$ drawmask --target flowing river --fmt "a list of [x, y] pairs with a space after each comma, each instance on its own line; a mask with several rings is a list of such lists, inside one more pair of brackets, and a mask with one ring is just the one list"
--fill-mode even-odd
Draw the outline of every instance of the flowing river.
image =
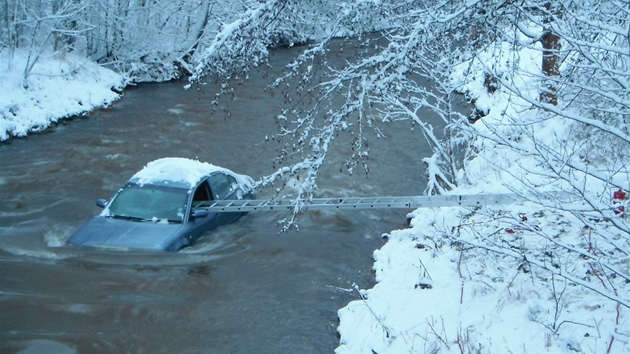
[[[277, 143], [264, 139], [277, 131], [274, 119], [284, 104], [282, 95], [272, 96], [263, 90], [268, 80], [256, 75], [236, 88], [233, 99], [224, 99], [216, 113], [211, 115], [211, 103], [217, 88], [212, 85], [185, 91], [182, 82], [140, 85], [125, 91], [123, 98], [111, 107], [58, 125], [46, 132], [0, 145], [0, 353], [328, 353], [338, 346], [337, 310], [359, 297], [352, 284], [365, 288], [373, 286], [372, 252], [383, 244], [382, 234], [406, 225], [406, 210], [306, 212], [299, 220], [299, 231], [281, 233], [276, 221], [289, 215], [281, 212], [252, 214], [207, 234], [193, 247], [174, 253], [115, 252], [65, 246], [66, 239], [83, 223], [101, 211], [93, 202], [98, 198], [109, 198], [129, 177], [153, 159], [172, 156], [196, 158], [257, 178], [274, 172], [271, 160], [276, 154]], [[425, 187], [421, 158], [431, 154], [420, 132], [408, 122], [394, 122], [384, 126], [389, 139], [370, 139], [370, 173], [350, 176], [338, 169], [351, 153], [349, 139], [340, 136], [331, 147], [330, 158], [321, 171], [318, 188], [322, 196], [420, 195]], [[274, 51], [271, 61], [274, 73], [297, 53], [294, 48]], [[346, 54], [358, 49], [351, 44], [343, 44]]]

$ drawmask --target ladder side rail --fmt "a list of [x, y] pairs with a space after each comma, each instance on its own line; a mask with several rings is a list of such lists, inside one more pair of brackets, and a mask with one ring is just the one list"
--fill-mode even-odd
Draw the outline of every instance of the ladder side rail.
[[[314, 198], [306, 205], [306, 210], [349, 209], [378, 209], [397, 208], [410, 209], [428, 207], [471, 206], [494, 205], [514, 202], [520, 199], [516, 195], [504, 194], [493, 194], [491, 195], [447, 195], [425, 196], [379, 197], [321, 198]], [[254, 200], [227, 200], [215, 201], [207, 208], [215, 212], [242, 212], [284, 210], [293, 210], [296, 206], [296, 201], [287, 199], [275, 200], [266, 200], [256, 199]]]

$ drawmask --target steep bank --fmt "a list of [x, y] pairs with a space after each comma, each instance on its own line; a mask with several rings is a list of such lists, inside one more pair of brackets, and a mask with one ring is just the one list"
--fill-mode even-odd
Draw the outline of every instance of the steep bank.
[[106, 107], [121, 97], [121, 93], [126, 84], [124, 77], [83, 57], [67, 53], [64, 57], [57, 57], [52, 55], [39, 57], [31, 68], [29, 63], [36, 59], [28, 53], [19, 51], [12, 58], [7, 51], [1, 51], [0, 56], [0, 114], [0, 142], [13, 137], [24, 137], [29, 133], [43, 130], [62, 119], [87, 113], [99, 108]]

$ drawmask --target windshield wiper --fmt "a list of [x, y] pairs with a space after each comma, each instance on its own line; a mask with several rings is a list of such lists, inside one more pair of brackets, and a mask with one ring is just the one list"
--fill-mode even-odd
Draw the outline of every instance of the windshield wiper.
[[116, 219], [128, 220], [135, 221], [143, 222], [148, 220], [143, 218], [125, 215], [121, 215], [111, 214], [107, 217], [110, 217]]
[[[111, 214], [106, 216], [106, 217], [110, 218], [140, 222], [157, 222], [152, 218], [148, 219], [144, 218], [126, 215]], [[165, 219], [170, 223], [182, 223], [182, 219]], [[162, 220], [164, 219], [157, 219], [157, 221]]]

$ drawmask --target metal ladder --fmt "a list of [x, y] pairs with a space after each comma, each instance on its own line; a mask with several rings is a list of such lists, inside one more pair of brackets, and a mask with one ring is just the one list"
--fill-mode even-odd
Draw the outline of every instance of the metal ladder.
[[422, 196], [376, 197], [334, 198], [314, 198], [309, 202], [302, 200], [288, 199], [250, 200], [246, 199], [238, 200], [221, 200], [215, 201], [206, 209], [210, 212], [250, 212], [273, 211], [295, 211], [303, 206], [306, 211], [323, 210], [345, 210], [352, 209], [356, 210], [367, 209], [412, 209], [426, 207], [471, 206], [511, 204], [519, 198], [515, 195], [509, 194], [484, 194], [482, 195], [446, 195]]

